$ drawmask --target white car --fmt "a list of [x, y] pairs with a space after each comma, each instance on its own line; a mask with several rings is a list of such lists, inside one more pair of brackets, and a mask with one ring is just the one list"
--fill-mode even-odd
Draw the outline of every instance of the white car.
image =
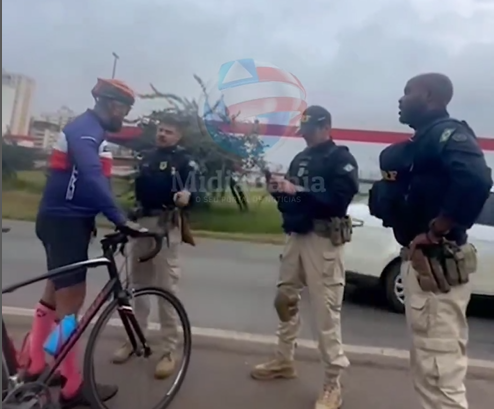
[[[404, 292], [403, 285], [400, 275], [400, 246], [395, 240], [391, 229], [383, 227], [381, 220], [371, 216], [367, 204], [355, 203], [350, 206], [349, 213], [354, 221], [355, 226], [352, 240], [345, 248], [345, 262], [347, 273], [347, 283], [359, 286], [380, 286], [386, 299], [387, 304], [393, 312], [404, 313]], [[478, 271], [471, 276], [474, 295], [494, 297], [494, 190], [493, 190], [477, 222], [468, 232], [470, 241], [476, 248], [478, 252]]]

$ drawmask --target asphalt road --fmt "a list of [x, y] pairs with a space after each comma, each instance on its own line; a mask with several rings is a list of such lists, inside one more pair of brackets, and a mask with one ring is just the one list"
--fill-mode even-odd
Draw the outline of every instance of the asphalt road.
[[[251, 409], [252, 407], [278, 409], [312, 408], [321, 389], [322, 379], [319, 362], [313, 359], [299, 359], [297, 363], [298, 378], [293, 380], [260, 382], [250, 379], [249, 374], [252, 367], [266, 359], [267, 350], [236, 342], [212, 345], [200, 337], [195, 339], [189, 368], [182, 388], [174, 400], [171, 407], [181, 409], [204, 407], [204, 402], [217, 409]], [[418, 407], [408, 369], [400, 360], [392, 360], [375, 357], [371, 364], [354, 365], [344, 374], [342, 379], [345, 408], [413, 409]], [[116, 366], [109, 363], [109, 358], [120, 342], [120, 337], [106, 333], [99, 339], [93, 358], [95, 365], [94, 375], [98, 383], [117, 385], [119, 389], [118, 395], [106, 403], [109, 409], [149, 408], [156, 405], [170, 387], [173, 379], [162, 381], [155, 380], [152, 376], [158, 355], [154, 353], [149, 359], [135, 358], [123, 365]], [[491, 376], [479, 376], [471, 375], [466, 382], [471, 409], [487, 409], [493, 397]], [[7, 325], [14, 339], [19, 343], [27, 328], [25, 324], [12, 325], [9, 321]], [[57, 396], [57, 389], [52, 389], [54, 400]]]
[[[272, 305], [276, 280], [280, 248], [276, 246], [209, 240], [203, 239], [196, 248], [183, 246], [183, 275], [180, 285], [180, 296], [187, 308], [194, 326], [269, 335], [274, 335], [277, 320]], [[404, 317], [389, 312], [379, 305], [379, 298], [372, 290], [348, 294], [343, 316], [344, 343], [354, 345], [407, 349], [408, 345]], [[44, 273], [44, 251], [35, 237], [33, 223], [9, 222], [2, 223], [12, 228], [11, 232], [2, 236], [2, 286]], [[471, 358], [494, 360], [494, 337], [493, 302], [474, 302], [472, 316], [470, 317], [471, 335], [470, 354]], [[40, 294], [41, 285], [34, 285], [2, 298], [2, 305], [32, 309]], [[89, 296], [93, 297], [106, 281], [105, 270], [93, 270], [89, 276]], [[303, 310], [305, 321], [301, 336], [308, 339], [313, 339], [308, 301], [304, 301]], [[92, 246], [91, 255], [99, 256], [98, 241]]]

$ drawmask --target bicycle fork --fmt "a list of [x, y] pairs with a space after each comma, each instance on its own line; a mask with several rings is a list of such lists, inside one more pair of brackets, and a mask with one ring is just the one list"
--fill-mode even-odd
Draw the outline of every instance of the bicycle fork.
[[141, 326], [138, 321], [130, 302], [129, 296], [127, 293], [125, 296], [119, 297], [119, 302], [118, 313], [133, 349], [135, 355], [140, 357], [141, 356], [148, 358], [152, 353], [151, 349]]

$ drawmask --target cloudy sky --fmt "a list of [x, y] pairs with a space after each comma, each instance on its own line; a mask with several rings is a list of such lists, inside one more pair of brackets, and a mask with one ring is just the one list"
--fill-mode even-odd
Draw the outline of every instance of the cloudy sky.
[[[37, 80], [36, 111], [55, 110], [64, 103], [75, 110], [82, 110], [92, 102], [89, 91], [98, 76], [111, 76], [113, 50], [119, 54], [118, 76], [127, 81], [142, 93], [148, 91], [150, 81], [161, 90], [191, 97], [199, 96], [201, 92], [191, 76], [195, 73], [205, 79], [214, 77], [221, 63], [240, 58], [252, 58], [270, 62], [295, 74], [307, 90], [308, 102], [325, 105], [333, 112], [336, 126], [381, 129], [403, 129], [397, 122], [397, 101], [408, 78], [421, 72], [440, 71], [450, 75], [455, 84], [456, 94], [451, 110], [454, 115], [470, 122], [479, 134], [494, 136], [494, 0], [349, 0], [341, 1], [319, 0], [253, 0], [247, 1], [229, 0], [3, 0], [2, 5], [2, 60], [4, 69], [25, 73]], [[135, 112], [142, 113], [151, 106], [140, 102]]]

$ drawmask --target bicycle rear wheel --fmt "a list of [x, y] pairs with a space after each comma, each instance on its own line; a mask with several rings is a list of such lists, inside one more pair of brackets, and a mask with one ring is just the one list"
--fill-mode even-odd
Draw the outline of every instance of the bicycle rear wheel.
[[[192, 342], [191, 325], [186, 311], [180, 300], [173, 294], [163, 289], [154, 287], [148, 287], [139, 290], [135, 290], [132, 295], [133, 298], [150, 296], [155, 296], [164, 300], [170, 304], [176, 312], [178, 319], [183, 331], [182, 352], [182, 359], [175, 380], [166, 394], [158, 403], [149, 408], [140, 406], [140, 409], [164, 409], [168, 407], [180, 389], [186, 376], [190, 361]], [[97, 339], [113, 314], [117, 311], [119, 304], [117, 300], [114, 300], [105, 308], [95, 324], [89, 336], [84, 356], [84, 380], [86, 396], [94, 409], [110, 409], [102, 400], [97, 393], [97, 389], [94, 370], [94, 357]], [[143, 376], [143, 374], [136, 374], [136, 376]]]

